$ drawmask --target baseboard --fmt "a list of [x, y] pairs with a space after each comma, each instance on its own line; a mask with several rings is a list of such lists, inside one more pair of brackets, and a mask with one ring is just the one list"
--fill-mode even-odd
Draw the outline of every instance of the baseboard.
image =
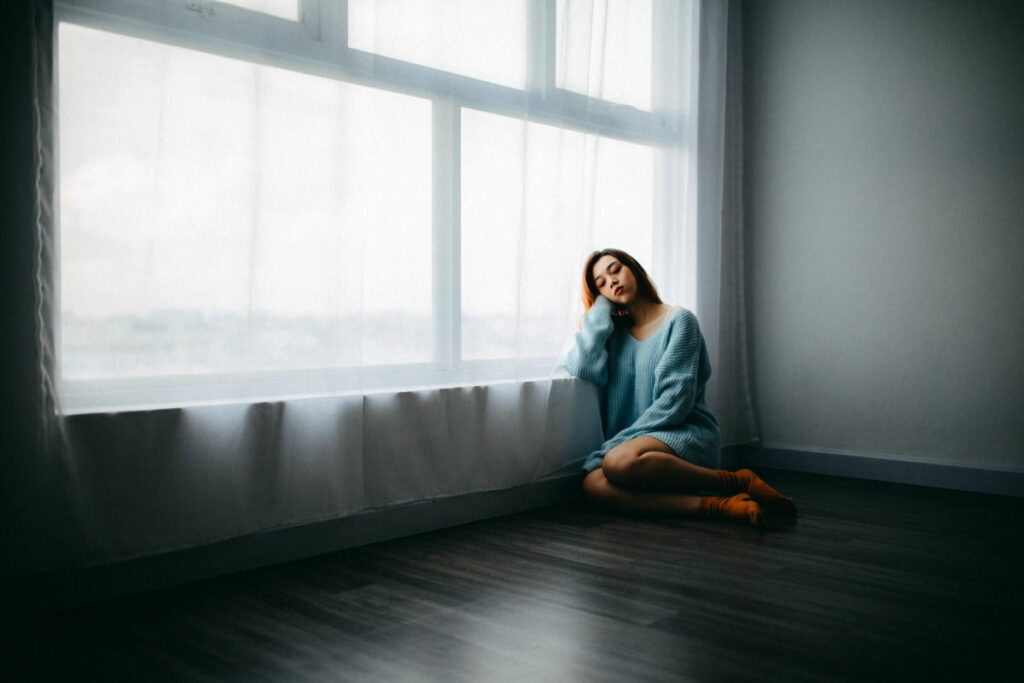
[[848, 477], [1011, 496], [1024, 496], [1024, 472], [1020, 471], [932, 462], [902, 458], [895, 458], [751, 446], [734, 447], [730, 455], [732, 466], [760, 467]]
[[264, 531], [209, 545], [84, 569], [50, 573], [4, 584], [0, 592], [0, 618], [9, 619], [69, 608], [101, 600], [116, 598], [304, 558], [546, 506], [578, 497], [580, 489], [580, 476], [575, 467], [571, 471], [531, 484], [503, 490], [467, 494], [368, 511], [337, 519], [307, 525]]

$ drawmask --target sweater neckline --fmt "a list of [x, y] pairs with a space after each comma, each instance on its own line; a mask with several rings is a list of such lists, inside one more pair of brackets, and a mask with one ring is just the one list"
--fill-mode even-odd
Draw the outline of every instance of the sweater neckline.
[[664, 320], [654, 332], [646, 338], [642, 340], [636, 338], [629, 329], [625, 329], [626, 335], [634, 342], [642, 344], [648, 342], [659, 334], [664, 329], [668, 326], [671, 320], [682, 308], [678, 308], [670, 312], [666, 315]]

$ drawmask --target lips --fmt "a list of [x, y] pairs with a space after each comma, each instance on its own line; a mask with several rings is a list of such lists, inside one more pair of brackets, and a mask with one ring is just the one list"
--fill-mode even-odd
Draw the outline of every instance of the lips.
[[624, 286], [621, 286], [614, 290], [614, 295], [618, 296], [622, 294], [624, 290]]

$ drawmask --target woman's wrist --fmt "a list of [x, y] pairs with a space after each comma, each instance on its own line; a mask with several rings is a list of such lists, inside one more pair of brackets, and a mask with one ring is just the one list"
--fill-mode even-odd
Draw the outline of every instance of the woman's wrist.
[[585, 317], [585, 319], [590, 320], [592, 324], [596, 324], [603, 327], [606, 321], [613, 321], [613, 314], [615, 307], [614, 303], [606, 297], [598, 295]]
[[592, 309], [597, 309], [606, 313], [610, 314], [614, 306], [610, 299], [602, 295], [598, 295], [594, 302]]

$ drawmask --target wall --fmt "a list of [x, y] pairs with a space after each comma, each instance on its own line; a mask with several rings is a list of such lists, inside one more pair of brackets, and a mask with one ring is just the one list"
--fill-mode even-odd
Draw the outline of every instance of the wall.
[[940, 0], [764, 0], [744, 3], [744, 94], [748, 287], [755, 400], [763, 446], [916, 459], [973, 466], [1024, 469], [1024, 101], [1024, 3]]

